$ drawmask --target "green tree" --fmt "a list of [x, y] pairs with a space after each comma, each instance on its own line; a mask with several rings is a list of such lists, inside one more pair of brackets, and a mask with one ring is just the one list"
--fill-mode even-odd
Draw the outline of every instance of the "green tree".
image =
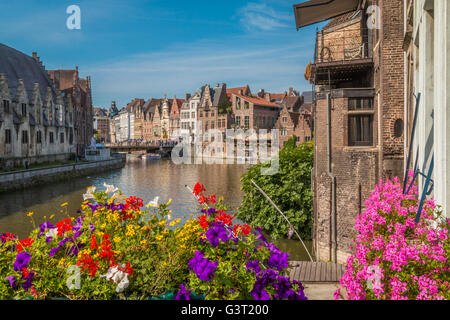
[[255, 187], [251, 182], [251, 178], [267, 194], [286, 216], [303, 239], [307, 240], [311, 239], [313, 220], [311, 180], [311, 171], [313, 164], [313, 141], [296, 146], [294, 136], [285, 145], [279, 154], [279, 170], [277, 174], [270, 176], [261, 174], [261, 169], [264, 165], [269, 168], [270, 164], [258, 164], [250, 168], [241, 178], [241, 188], [245, 193], [241, 204], [237, 211], [237, 217], [243, 221], [253, 226], [259, 226], [271, 235], [274, 239], [286, 236], [290, 226], [269, 202]]

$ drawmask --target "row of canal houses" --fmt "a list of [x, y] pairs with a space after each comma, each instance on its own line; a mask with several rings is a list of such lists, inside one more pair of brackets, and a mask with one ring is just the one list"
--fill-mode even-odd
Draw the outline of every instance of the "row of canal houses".
[[203, 86], [193, 94], [187, 94], [182, 98], [174, 97], [170, 99], [166, 95], [162, 98], [134, 99], [119, 111], [116, 106], [114, 101], [110, 108], [110, 142], [115, 143], [134, 141], [175, 141], [182, 135], [192, 137], [199, 133], [205, 133], [209, 130], [215, 129], [225, 134], [225, 129], [268, 129], [280, 129], [280, 146], [295, 134], [298, 144], [311, 140], [313, 127], [312, 118], [312, 92], [306, 92], [300, 94], [292, 88], [282, 93], [269, 93], [262, 89], [256, 94], [252, 94], [249, 86], [227, 88], [226, 84], [222, 83], [213, 87], [208, 84]]

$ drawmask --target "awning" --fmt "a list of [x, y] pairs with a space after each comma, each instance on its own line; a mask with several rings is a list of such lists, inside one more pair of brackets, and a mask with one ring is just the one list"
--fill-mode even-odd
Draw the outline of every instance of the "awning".
[[336, 17], [346, 13], [358, 10], [360, 7], [361, 0], [311, 0], [298, 4], [294, 5], [294, 12], [296, 23], [297, 30], [302, 27], [316, 23]]

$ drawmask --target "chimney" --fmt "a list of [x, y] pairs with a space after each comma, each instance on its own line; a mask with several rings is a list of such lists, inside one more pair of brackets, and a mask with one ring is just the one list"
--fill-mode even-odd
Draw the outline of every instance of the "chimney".
[[186, 102], [187, 101], [190, 99], [191, 95], [190, 93], [186, 93], [185, 98]]
[[293, 87], [290, 87], [289, 90], [289, 96], [294, 96], [293, 91]]
[[260, 89], [259, 93], [258, 94], [259, 97], [264, 98], [265, 96], [265, 90], [264, 89]]
[[39, 61], [39, 57], [37, 56], [37, 52], [32, 52], [32, 58], [36, 60], [37, 61]]

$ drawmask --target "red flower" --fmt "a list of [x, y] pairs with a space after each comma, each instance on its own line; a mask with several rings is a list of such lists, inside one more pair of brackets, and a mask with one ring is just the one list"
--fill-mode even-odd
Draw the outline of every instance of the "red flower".
[[251, 227], [245, 224], [241, 226], [242, 225], [236, 224], [238, 225], [234, 225], [233, 230], [233, 234], [236, 236], [242, 235], [245, 236], [251, 233]]
[[98, 269], [99, 271], [99, 265], [98, 267], [99, 262], [98, 261], [94, 261], [90, 255], [88, 254], [84, 254], [77, 262], [77, 266], [81, 266], [82, 271], [83, 271], [87, 270], [91, 276], [92, 277], [94, 277], [97, 271]]
[[1, 235], [0, 236], [1, 241], [4, 242], [11, 240], [15, 240], [16, 238], [16, 236], [15, 235], [8, 232], [5, 233]]
[[216, 203], [216, 195], [210, 195], [212, 196], [208, 197], [208, 202], [212, 202], [210, 203], [214, 204]]
[[71, 220], [72, 219], [65, 219], [57, 223], [57, 231], [58, 236], [63, 236], [61, 235], [67, 231], [69, 231], [74, 227], [70, 224]]
[[194, 187], [193, 192], [196, 195], [194, 196], [198, 196], [201, 192], [202, 193], [206, 190], [203, 185], [198, 182], [197, 182]]
[[125, 208], [127, 209], [131, 209], [136, 211], [140, 211], [140, 207], [144, 206], [143, 205], [143, 199], [139, 198], [138, 198], [135, 196], [130, 196], [130, 197], [126, 199], [126, 204], [124, 204]]
[[203, 229], [207, 228], [209, 224], [208, 220], [207, 222], [207, 217], [205, 214], [204, 216], [200, 216], [199, 219], [200, 220], [199, 223]]
[[223, 224], [227, 225], [231, 225], [232, 223], [233, 217], [229, 215], [224, 212], [219, 215], [216, 215], [215, 222], [221, 221]]
[[130, 262], [127, 262], [125, 268], [118, 267], [118, 269], [130, 275], [133, 275], [133, 270], [135, 269], [130, 266]]
[[34, 239], [30, 238], [26, 239], [24, 239], [19, 241], [20, 244], [17, 245], [17, 252], [20, 253], [22, 251], [24, 247], [30, 247], [34, 241]]
[[91, 242], [90, 246], [92, 250], [97, 249], [98, 249], [97, 241], [96, 240], [95, 235], [92, 235], [91, 238]]

